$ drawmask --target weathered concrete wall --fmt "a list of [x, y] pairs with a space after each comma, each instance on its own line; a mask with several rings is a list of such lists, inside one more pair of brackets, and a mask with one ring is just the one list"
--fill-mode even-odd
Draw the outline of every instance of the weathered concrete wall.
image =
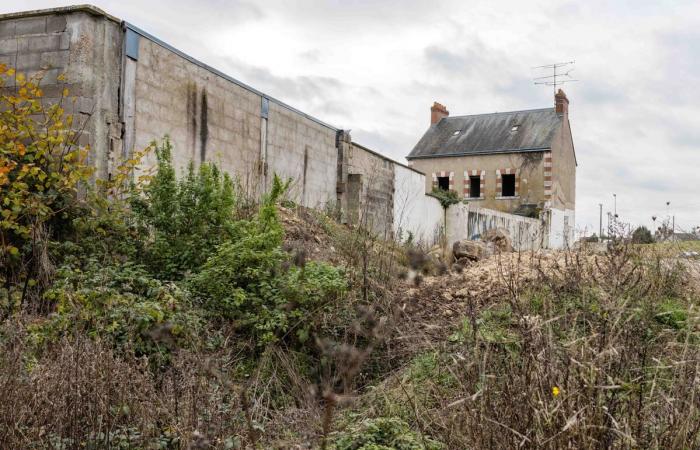
[[202, 66], [195, 64], [177, 53], [145, 37], [140, 37], [138, 58], [135, 62], [134, 105], [134, 147], [139, 150], [154, 140], [169, 134], [174, 147], [174, 164], [182, 169], [190, 162], [215, 161], [226, 171], [236, 176], [250, 195], [257, 196], [269, 187], [274, 173], [294, 179], [289, 198], [306, 206], [322, 206], [336, 199], [337, 150], [335, 144], [336, 130], [312, 120], [271, 100], [267, 100], [267, 113], [263, 113], [263, 96], [222, 77]]
[[359, 220], [359, 224], [373, 231], [377, 234], [388, 239], [392, 237], [393, 231], [394, 191], [394, 168], [396, 164], [392, 161], [352, 141], [347, 156], [347, 167], [348, 176], [353, 178], [348, 184], [353, 194], [356, 188], [355, 183], [361, 183], [359, 203], [351, 194], [348, 201], [344, 206], [347, 213], [346, 217], [348, 222]]
[[402, 242], [407, 240], [410, 234], [416, 243], [425, 247], [430, 247], [441, 242], [441, 238], [444, 234], [444, 210], [437, 199], [424, 193], [425, 187], [425, 175], [401, 165], [394, 165], [394, 198], [393, 207], [394, 235], [396, 239]]
[[[433, 188], [434, 176], [439, 176], [444, 172], [448, 175], [453, 173], [453, 189], [458, 193], [460, 197], [480, 207], [507, 212], [513, 212], [520, 204], [537, 204], [543, 207], [544, 199], [544, 165], [542, 152], [499, 154], [441, 158], [416, 159], [409, 162], [410, 166], [426, 174], [425, 187], [426, 192], [431, 192]], [[501, 197], [497, 172], [504, 169], [511, 169], [513, 174], [517, 169], [516, 180], [516, 197]], [[469, 198], [466, 194], [466, 184], [475, 169], [479, 174], [484, 170], [484, 186], [481, 199]]]
[[454, 242], [465, 239], [474, 239], [478, 236], [484, 234], [487, 230], [500, 228], [507, 229], [513, 242], [513, 247], [517, 250], [528, 250], [546, 247], [546, 238], [544, 234], [544, 223], [539, 220], [459, 203], [449, 207], [446, 216], [446, 240], [447, 248], [451, 248]]
[[214, 161], [221, 165], [222, 169], [239, 178], [244, 187], [254, 194], [259, 193], [262, 169], [260, 162], [261, 119], [260, 114], [261, 97], [256, 94], [223, 79], [203, 68], [191, 63], [172, 51], [146, 38], [139, 38], [138, 60], [134, 61], [135, 67], [135, 84], [126, 88], [126, 97], [133, 97], [135, 108], [133, 122], [134, 148], [125, 151], [145, 148], [152, 140], [159, 140], [168, 134], [174, 147], [173, 160], [176, 167], [184, 169], [191, 160], [196, 164], [206, 161]]
[[330, 203], [336, 203], [336, 188], [338, 153], [336, 146], [336, 131], [304, 117], [271, 101], [267, 137], [267, 152], [268, 172], [267, 185], [273, 172], [294, 179], [290, 195], [296, 202], [311, 207], [323, 207]]
[[[85, 125], [80, 144], [90, 144], [92, 151], [90, 157], [100, 177], [108, 177], [109, 161], [115, 149], [119, 151], [121, 144], [121, 126], [118, 115], [118, 93], [121, 67], [120, 60], [122, 44], [122, 34], [118, 20], [92, 7], [58, 8], [49, 13], [41, 11], [0, 15], [0, 62], [15, 67], [17, 71], [31, 77], [43, 72], [42, 85], [46, 103], [58, 101], [64, 88], [68, 88], [70, 98], [63, 101], [66, 113], [74, 115], [75, 124]], [[59, 79], [60, 74], [65, 76], [65, 83]]]

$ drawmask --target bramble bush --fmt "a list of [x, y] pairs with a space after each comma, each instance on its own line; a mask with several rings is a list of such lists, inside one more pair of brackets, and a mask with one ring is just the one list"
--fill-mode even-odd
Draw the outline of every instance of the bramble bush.
[[193, 348], [197, 345], [205, 325], [203, 317], [197, 309], [192, 308], [185, 292], [175, 284], [162, 282], [154, 278], [141, 266], [128, 263], [118, 266], [104, 266], [94, 261], [83, 269], [66, 267], [59, 270], [56, 282], [44, 295], [47, 299], [56, 304], [56, 312], [46, 320], [30, 327], [33, 344], [43, 347], [65, 336], [84, 335], [108, 341], [114, 348], [133, 351], [136, 356], [159, 354], [164, 357], [174, 348]]

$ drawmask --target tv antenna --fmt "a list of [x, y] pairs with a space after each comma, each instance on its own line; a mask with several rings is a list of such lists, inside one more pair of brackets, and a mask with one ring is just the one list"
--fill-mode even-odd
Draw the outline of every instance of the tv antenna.
[[552, 75], [543, 76], [534, 78], [534, 85], [541, 85], [552, 86], [555, 96], [557, 92], [557, 86], [559, 86], [567, 83], [580, 81], [572, 78], [570, 74], [574, 70], [573, 66], [576, 61], [568, 61], [566, 62], [562, 62], [534, 67], [533, 69], [547, 70], [548, 69], [552, 70]]

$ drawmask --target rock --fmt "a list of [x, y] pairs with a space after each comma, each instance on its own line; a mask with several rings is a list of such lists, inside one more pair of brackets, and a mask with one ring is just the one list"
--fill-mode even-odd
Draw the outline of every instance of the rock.
[[512, 241], [508, 231], [502, 228], [501, 228], [487, 230], [483, 235], [482, 238], [484, 241], [493, 243], [496, 249], [497, 249], [501, 252], [512, 252], [513, 250]]
[[487, 255], [486, 243], [480, 241], [462, 240], [460, 241], [456, 241], [453, 245], [453, 255], [458, 261], [463, 258], [466, 258], [473, 261], [478, 261], [484, 259]]

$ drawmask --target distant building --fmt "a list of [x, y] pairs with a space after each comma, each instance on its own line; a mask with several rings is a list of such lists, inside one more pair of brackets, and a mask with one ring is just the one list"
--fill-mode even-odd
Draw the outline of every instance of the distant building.
[[450, 117], [447, 108], [436, 101], [431, 108], [431, 122], [429, 128], [407, 157], [410, 166], [426, 174], [426, 192], [440, 189], [456, 191], [464, 201], [504, 212], [542, 218], [547, 221], [550, 247], [558, 247], [573, 242], [575, 199], [576, 158], [568, 114], [569, 100], [561, 89], [555, 94], [555, 107], [542, 109]]

